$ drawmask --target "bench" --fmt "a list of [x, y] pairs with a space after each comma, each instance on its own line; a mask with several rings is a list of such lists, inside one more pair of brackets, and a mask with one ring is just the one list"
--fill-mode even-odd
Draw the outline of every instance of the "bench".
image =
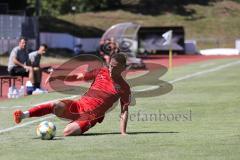
[[3, 85], [4, 83], [8, 83], [9, 87], [11, 87], [13, 83], [13, 86], [15, 86], [16, 82], [19, 81], [20, 81], [23, 86], [24, 82], [24, 77], [22, 76], [17, 76], [5, 75], [1, 75], [0, 78], [0, 96], [2, 96]]

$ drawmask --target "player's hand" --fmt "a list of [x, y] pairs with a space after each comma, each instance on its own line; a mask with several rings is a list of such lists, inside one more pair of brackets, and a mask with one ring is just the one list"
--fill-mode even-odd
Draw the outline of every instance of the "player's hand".
[[77, 80], [79, 80], [83, 79], [84, 76], [83, 73], [79, 73], [77, 76]]
[[29, 66], [24, 66], [24, 69], [27, 71], [31, 70], [31, 67]]
[[122, 136], [127, 136], [128, 134], [124, 132], [125, 133], [121, 133]]
[[35, 71], [39, 71], [40, 69], [40, 67], [33, 67], [34, 72]]
[[45, 85], [49, 83], [53, 78], [51, 77], [53, 73], [52, 71], [48, 76], [45, 81]]

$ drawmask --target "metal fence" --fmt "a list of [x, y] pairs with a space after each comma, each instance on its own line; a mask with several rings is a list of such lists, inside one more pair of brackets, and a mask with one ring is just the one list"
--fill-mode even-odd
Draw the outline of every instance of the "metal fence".
[[216, 48], [235, 48], [235, 41], [237, 40], [237, 36], [236, 38], [220, 38], [222, 39], [214, 38], [208, 38], [204, 37], [206, 38], [196, 38], [194, 39], [196, 42], [198, 49]]
[[35, 47], [35, 43], [37, 42], [34, 42], [37, 36], [37, 29], [36, 31], [37, 25], [37, 18], [35, 17], [18, 16], [14, 15], [0, 15], [0, 54], [1, 54], [10, 50], [15, 46], [17, 45], [19, 37], [23, 36], [28, 38], [29, 40], [30, 38], [30, 47]]

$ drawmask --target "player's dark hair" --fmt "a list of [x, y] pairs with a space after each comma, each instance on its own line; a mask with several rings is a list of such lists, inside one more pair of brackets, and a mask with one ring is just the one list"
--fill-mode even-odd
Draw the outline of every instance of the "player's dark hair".
[[21, 42], [19, 41], [23, 40], [27, 41], [27, 38], [23, 36], [21, 36], [20, 38], [19, 36], [18, 42]]
[[116, 53], [112, 55], [111, 58], [112, 59], [114, 59], [119, 63], [125, 66], [126, 66], [126, 55], [122, 53]]
[[46, 49], [48, 49], [48, 48], [47, 44], [43, 44], [39, 45], [42, 46]]

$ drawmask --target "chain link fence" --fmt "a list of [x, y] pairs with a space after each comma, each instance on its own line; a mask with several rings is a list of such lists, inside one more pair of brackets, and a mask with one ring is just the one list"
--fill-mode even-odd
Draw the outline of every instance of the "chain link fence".
[[18, 42], [19, 37], [23, 36], [29, 39], [29, 46], [27, 46], [31, 49], [35, 49], [37, 33], [37, 18], [35, 17], [18, 16], [14, 15], [0, 15], [0, 54], [2, 54], [9, 51], [15, 46], [19, 43]]
[[202, 49], [215, 48], [235, 48], [235, 41], [239, 38], [220, 38], [222, 39], [215, 38], [211, 37], [213, 38], [197, 38], [193, 39], [196, 40], [197, 45], [198, 49]]

